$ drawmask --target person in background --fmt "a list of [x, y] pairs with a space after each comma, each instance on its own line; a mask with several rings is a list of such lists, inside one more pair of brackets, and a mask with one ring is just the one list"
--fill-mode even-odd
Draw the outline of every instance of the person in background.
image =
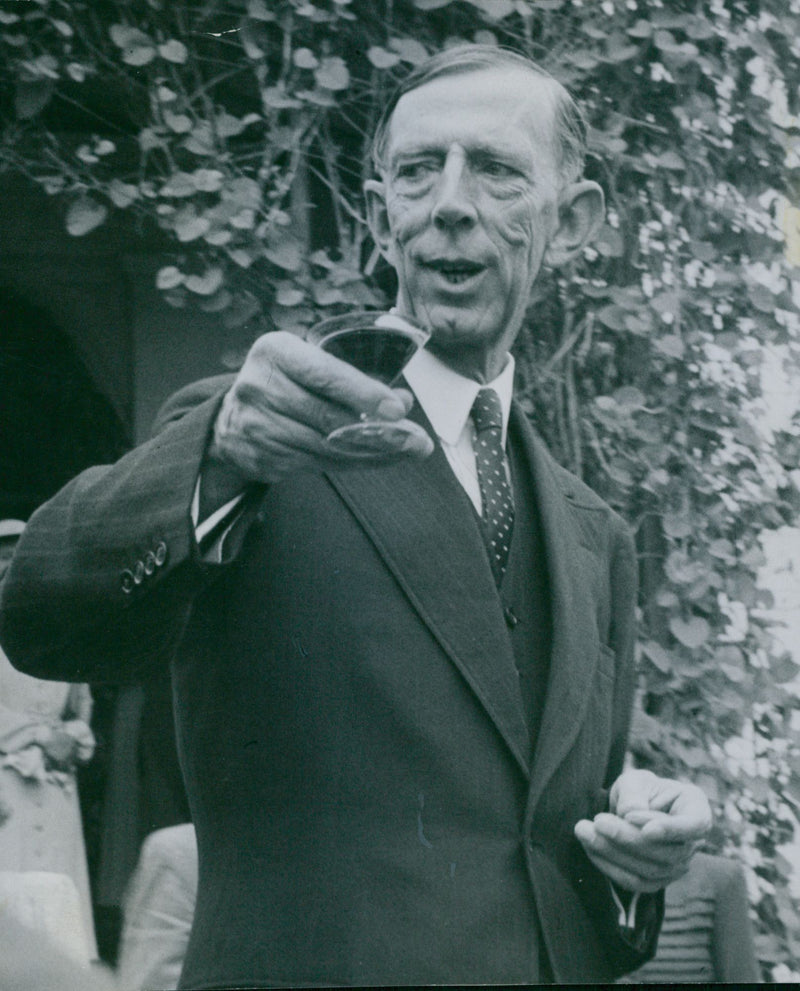
[[100, 839], [100, 854], [95, 887], [95, 916], [98, 921], [98, 939], [104, 959], [116, 963], [122, 920], [124, 896], [146, 838], [155, 831], [189, 821], [189, 812], [177, 756], [169, 672], [165, 670], [142, 684], [120, 688], [116, 697]]
[[152, 831], [144, 841], [139, 859], [126, 891], [118, 967], [118, 979], [125, 991], [170, 991], [177, 988], [189, 939], [194, 912], [198, 880], [197, 849], [195, 834], [191, 822]]
[[750, 920], [746, 886], [741, 864], [725, 857], [696, 853], [685, 875], [667, 887], [665, 894], [665, 915], [655, 957], [648, 964], [624, 978], [626, 983], [671, 985], [704, 982], [732, 984], [753, 984], [762, 980], [756, 956], [752, 924]]
[[[32, 927], [48, 930], [55, 942], [85, 961], [96, 959], [97, 954], [82, 822], [75, 775], [76, 767], [92, 758], [95, 743], [90, 727], [92, 700], [87, 685], [41, 680], [16, 671], [0, 649], [0, 903]], [[20, 520], [0, 520], [0, 579], [5, 573], [25, 524]]]
[[0, 906], [0, 987], [5, 991], [130, 991], [118, 985], [114, 973], [104, 965], [94, 964], [90, 967], [79, 963], [42, 932], [24, 925], [8, 911]]
[[[601, 188], [582, 176], [585, 128], [564, 87], [521, 55], [488, 45], [447, 49], [413, 71], [386, 106], [375, 143], [375, 175], [364, 187], [372, 236], [398, 276], [397, 314], [430, 328], [431, 340], [407, 367], [403, 387], [392, 389], [290, 332], [266, 333], [254, 343], [237, 376], [197, 384], [175, 397], [165, 430], [115, 464], [86, 471], [32, 516], [3, 590], [0, 636], [14, 664], [34, 675], [131, 682], [171, 665], [180, 760], [199, 848], [199, 893], [180, 986], [515, 984], [608, 981], [642, 964], [655, 951], [665, 886], [680, 876], [711, 825], [709, 804], [699, 788], [639, 770], [623, 771], [634, 682], [636, 553], [629, 529], [593, 492], [555, 463], [512, 398], [514, 366], [509, 350], [520, 331], [541, 267], [565, 265], [583, 250], [605, 215]], [[337, 453], [325, 438], [363, 415], [405, 425], [366, 452]]]

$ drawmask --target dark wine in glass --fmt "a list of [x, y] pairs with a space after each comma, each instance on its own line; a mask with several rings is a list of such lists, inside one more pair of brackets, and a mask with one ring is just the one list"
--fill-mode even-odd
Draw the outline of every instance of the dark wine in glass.
[[[322, 321], [311, 330], [310, 337], [319, 347], [336, 357], [347, 362], [366, 374], [388, 385], [395, 383], [414, 354], [424, 346], [430, 335], [429, 331], [395, 314], [382, 311], [356, 311]], [[330, 446], [340, 452], [371, 454], [384, 451], [387, 440], [395, 442], [422, 429], [411, 424], [369, 419], [363, 413], [360, 420], [334, 430], [327, 439]]]

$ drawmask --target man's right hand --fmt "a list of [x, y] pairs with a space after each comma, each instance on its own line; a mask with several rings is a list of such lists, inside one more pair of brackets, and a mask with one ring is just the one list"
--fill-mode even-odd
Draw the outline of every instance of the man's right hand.
[[[409, 390], [390, 388], [293, 334], [285, 332], [266, 333], [255, 342], [224, 401], [216, 421], [207, 459], [239, 475], [243, 482], [273, 483], [292, 473], [304, 470], [388, 463], [402, 457], [426, 457], [433, 452], [433, 441], [422, 428], [405, 420], [414, 400]], [[366, 456], [334, 452], [326, 443], [326, 437], [335, 428], [357, 421], [362, 413], [371, 418], [404, 422], [415, 431], [409, 438], [385, 441], [384, 448]]]

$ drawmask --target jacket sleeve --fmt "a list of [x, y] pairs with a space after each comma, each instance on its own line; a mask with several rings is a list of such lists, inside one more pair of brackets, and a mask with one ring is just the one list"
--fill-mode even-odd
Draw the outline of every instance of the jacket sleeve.
[[199, 404], [186, 400], [180, 415], [172, 418], [160, 433], [112, 465], [91, 468], [79, 475], [32, 516], [20, 540], [2, 587], [0, 602], [0, 639], [13, 666], [35, 677], [68, 681], [134, 683], [168, 662], [187, 622], [195, 595], [216, 572], [199, 559], [190, 516], [191, 501], [209, 433], [225, 389], [208, 398], [208, 390], [199, 389]]

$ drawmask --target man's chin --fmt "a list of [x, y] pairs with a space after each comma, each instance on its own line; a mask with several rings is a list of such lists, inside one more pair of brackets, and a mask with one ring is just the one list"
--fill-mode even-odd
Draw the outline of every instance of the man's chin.
[[472, 341], [475, 336], [481, 337], [481, 325], [474, 308], [439, 304], [422, 310], [418, 315], [434, 335], [459, 340], [463, 340], [465, 344]]

